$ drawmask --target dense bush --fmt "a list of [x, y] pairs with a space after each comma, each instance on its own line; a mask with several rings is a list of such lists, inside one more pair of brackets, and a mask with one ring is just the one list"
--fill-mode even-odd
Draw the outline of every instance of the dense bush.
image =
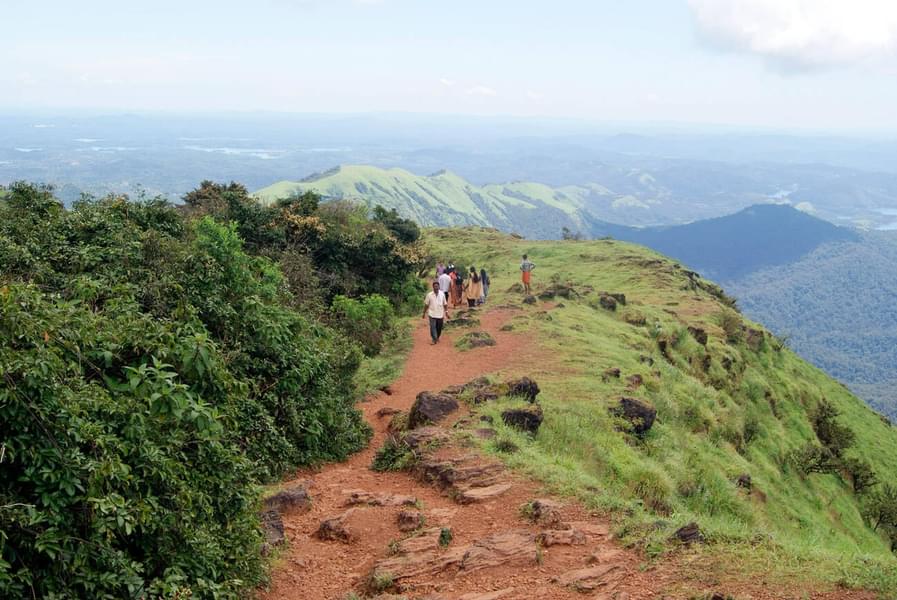
[[394, 312], [393, 307], [384, 296], [374, 294], [358, 300], [339, 295], [334, 298], [331, 309], [336, 327], [340, 328], [348, 337], [360, 343], [366, 355], [371, 356], [379, 353], [385, 337], [393, 326]]
[[[386, 227], [359, 214], [346, 223], [340, 210], [320, 207], [316, 197], [302, 197], [272, 209], [254, 204], [241, 185], [204, 183], [180, 210], [161, 200], [133, 202], [121, 197], [80, 201], [67, 211], [47, 189], [16, 183], [0, 203], [0, 440], [3, 463], [0, 481], [0, 597], [119, 597], [155, 596], [237, 597], [262, 578], [256, 485], [299, 465], [340, 458], [364, 446], [371, 433], [353, 404], [353, 376], [362, 358], [360, 345], [313, 315], [325, 315], [336, 290], [369, 292], [404, 290], [415, 267], [415, 250], [402, 244]], [[346, 297], [335, 311], [358, 304], [364, 321], [382, 329], [394, 310], [389, 301], [377, 296], [359, 301]], [[338, 274], [364, 272], [366, 261], [383, 267], [358, 286], [345, 286]], [[312, 224], [320, 243], [304, 244], [305, 224]], [[292, 293], [298, 284], [307, 293], [300, 298]], [[317, 304], [321, 311], [296, 310]]]

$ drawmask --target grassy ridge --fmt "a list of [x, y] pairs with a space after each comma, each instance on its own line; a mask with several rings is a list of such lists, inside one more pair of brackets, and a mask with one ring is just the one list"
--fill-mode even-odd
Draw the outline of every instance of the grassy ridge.
[[368, 166], [342, 166], [301, 182], [281, 181], [256, 192], [255, 196], [265, 204], [309, 189], [329, 198], [359, 200], [370, 206], [381, 205], [389, 209], [394, 208], [404, 217], [428, 226], [483, 225], [510, 231], [519, 231], [533, 237], [559, 237], [562, 227], [585, 231], [589, 227], [582, 210], [587, 199], [609, 193], [599, 186], [568, 186], [562, 189], [555, 189], [542, 184], [521, 182], [496, 185], [477, 186], [446, 170], [430, 176], [419, 176], [400, 168], [384, 169]]
[[[839, 475], [804, 475], [792, 464], [791, 452], [816, 438], [809, 417], [824, 397], [842, 412], [837, 421], [854, 431], [857, 441], [847, 454], [870, 462], [882, 482], [897, 482], [897, 433], [844, 387], [767, 336], [753, 346], [744, 336], [730, 342], [720, 325], [722, 315], [734, 315], [704, 282], [695, 287], [685, 271], [652, 251], [621, 242], [539, 242], [520, 240], [485, 230], [429, 230], [426, 236], [436, 255], [490, 270], [492, 281], [491, 304], [518, 303], [520, 295], [505, 291], [516, 281], [519, 256], [526, 251], [535, 262], [536, 291], [553, 281], [571, 282], [580, 295], [551, 310], [539, 303], [514, 318], [515, 329], [533, 333], [546, 357], [527, 372], [543, 386], [541, 400], [547, 418], [534, 440], [500, 425], [501, 402], [484, 409], [496, 418], [499, 442], [512, 441], [520, 451], [502, 455], [491, 442], [484, 446], [523, 471], [614, 516], [624, 538], [659, 554], [667, 549], [670, 534], [688, 521], [697, 521], [711, 542], [708, 557], [733, 556], [743, 568], [778, 572], [786, 578], [807, 577], [893, 592], [897, 587], [897, 563], [885, 540], [864, 524], [859, 499]], [[643, 440], [623, 432], [608, 411], [624, 394], [645, 399], [656, 407], [659, 419]], [[626, 293], [628, 303], [612, 313], [596, 305], [601, 290]], [[710, 335], [706, 350], [686, 328], [699, 326]], [[736, 486], [735, 479], [746, 472], [754, 480], [751, 494]], [[639, 390], [627, 391], [627, 377], [638, 374], [645, 380]], [[601, 377], [608, 368], [620, 368], [621, 379]], [[667, 359], [660, 351], [659, 340], [668, 341]]]

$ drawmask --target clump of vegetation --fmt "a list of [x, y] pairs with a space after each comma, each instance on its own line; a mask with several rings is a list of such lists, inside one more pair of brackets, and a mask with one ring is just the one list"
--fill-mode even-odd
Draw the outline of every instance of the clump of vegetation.
[[366, 356], [373, 356], [378, 354], [382, 348], [384, 339], [393, 326], [394, 316], [394, 311], [393, 307], [386, 298], [378, 294], [374, 294], [359, 299], [349, 298], [340, 294], [334, 297], [331, 307], [335, 326], [349, 338], [359, 342]]
[[439, 540], [438, 539], [439, 546], [445, 548], [450, 544], [453, 539], [453, 535], [450, 528], [443, 527], [440, 531]]
[[[367, 306], [364, 296], [379, 292], [395, 311], [413, 287], [417, 250], [399, 240], [388, 226], [346, 207], [321, 206], [312, 194], [290, 200], [271, 210], [256, 204], [241, 185], [203, 183], [180, 209], [156, 199], [135, 202], [123, 197], [83, 200], [66, 210], [48, 189], [18, 182], [0, 202], [0, 419], [5, 424], [0, 481], [0, 597], [161, 597], [236, 598], [264, 579], [257, 505], [259, 485], [299, 465], [343, 458], [366, 445], [370, 432], [354, 405], [353, 377], [362, 359], [361, 345], [331, 326], [331, 302], [338, 294]], [[385, 266], [358, 287], [344, 284], [381, 261]]]
[[371, 469], [378, 472], [389, 471], [399, 471], [408, 469], [415, 463], [416, 457], [412, 449], [394, 436], [390, 436], [376, 453], [372, 462]]

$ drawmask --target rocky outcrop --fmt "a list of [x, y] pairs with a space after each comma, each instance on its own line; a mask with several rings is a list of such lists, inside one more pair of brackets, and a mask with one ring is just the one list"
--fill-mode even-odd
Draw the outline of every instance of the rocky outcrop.
[[697, 342], [703, 346], [707, 347], [706, 346], [708, 342], [708, 335], [706, 331], [702, 328], [694, 327], [689, 325], [688, 330]]
[[587, 541], [586, 535], [582, 531], [572, 528], [545, 530], [539, 533], [537, 537], [538, 544], [543, 547], [547, 547], [559, 545], [584, 545]]
[[356, 506], [360, 505], [384, 507], [409, 506], [414, 506], [419, 502], [415, 496], [371, 492], [363, 490], [347, 490], [348, 497], [344, 503], [345, 506]]
[[519, 430], [534, 434], [537, 432], [543, 421], [543, 411], [539, 405], [534, 404], [527, 407], [507, 409], [501, 412], [501, 416], [504, 423]]
[[618, 565], [612, 564], [600, 564], [593, 566], [569, 571], [555, 578], [554, 581], [560, 585], [570, 587], [583, 593], [616, 586], [623, 577], [622, 569]]
[[262, 546], [262, 554], [267, 555], [273, 547], [279, 546], [283, 544], [285, 539], [284, 526], [281, 514], [276, 510], [267, 510], [261, 513], [261, 522], [265, 540]]
[[440, 422], [453, 412], [459, 408], [458, 401], [450, 395], [446, 394], [439, 394], [425, 391], [418, 394], [409, 414], [408, 423], [408, 428], [413, 429], [422, 425], [426, 425]]
[[518, 379], [510, 380], [506, 383], [507, 387], [507, 395], [515, 397], [520, 397], [525, 399], [531, 403], [535, 402], [536, 398], [541, 391], [537, 383], [528, 377], [523, 377]]
[[348, 522], [352, 514], [359, 509], [351, 508], [339, 515], [325, 519], [321, 522], [315, 535], [318, 539], [329, 541], [339, 541], [345, 543], [350, 543], [356, 539], [356, 535], [350, 528]]
[[643, 435], [650, 430], [653, 425], [656, 418], [656, 409], [648, 403], [642, 400], [634, 398], [624, 397], [620, 399], [618, 406], [613, 408], [612, 411], [615, 415], [625, 419], [630, 423], [632, 432], [638, 435]]
[[266, 511], [275, 511], [279, 513], [286, 514], [294, 512], [302, 512], [310, 510], [312, 501], [308, 491], [310, 484], [309, 480], [296, 483], [264, 499], [263, 506]]
[[603, 294], [599, 297], [598, 302], [599, 306], [609, 311], [616, 311], [617, 307], [617, 301], [611, 296]]
[[677, 530], [673, 535], [673, 539], [677, 540], [687, 545], [694, 543], [703, 543], [705, 538], [697, 523], [692, 522]]
[[422, 513], [418, 511], [402, 510], [397, 516], [397, 522], [399, 530], [407, 533], [419, 529], [424, 525], [425, 519]]

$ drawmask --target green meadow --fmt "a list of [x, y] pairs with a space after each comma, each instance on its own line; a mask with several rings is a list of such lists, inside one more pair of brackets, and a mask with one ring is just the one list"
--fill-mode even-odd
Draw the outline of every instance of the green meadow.
[[[720, 288], [646, 248], [611, 240], [542, 242], [515, 238], [489, 229], [430, 229], [424, 234], [433, 258], [486, 268], [492, 280], [488, 305], [520, 307], [510, 324], [536, 341], [538, 359], [518, 370], [539, 382], [545, 421], [534, 438], [503, 425], [498, 414], [512, 399], [478, 407], [479, 412], [493, 416], [498, 438], [478, 443], [514, 468], [545, 483], [549, 490], [574, 497], [615, 520], [617, 534], [627, 543], [643, 548], [648, 557], [665, 556], [678, 546], [670, 538], [679, 527], [697, 521], [708, 543], [691, 551], [700, 567], [746, 574], [756, 572], [790, 581], [806, 579], [878, 590], [893, 598], [897, 589], [897, 563], [886, 534], [869, 526], [863, 508], [884, 484], [897, 484], [897, 431], [847, 389], [788, 350], [787, 344], [738, 314]], [[851, 469], [843, 466], [812, 474], [798, 457], [802, 448], [820, 446], [813, 419], [825, 402], [839, 413], [833, 422], [852, 431], [853, 439], [841, 459], [864, 462], [875, 471], [879, 484], [855, 493]], [[657, 421], [645, 435], [637, 435], [612, 410], [623, 396], [641, 399], [656, 407]], [[566, 294], [527, 305], [513, 285], [519, 280], [518, 263], [524, 252], [536, 263], [534, 290], [537, 295], [551, 289]], [[600, 305], [601, 292], [625, 294], [626, 303], [610, 310]], [[751, 476], [751, 490], [735, 483], [742, 474]], [[699, 342], [700, 329], [707, 334], [706, 346]], [[619, 378], [605, 373], [613, 368], [620, 371]]]

